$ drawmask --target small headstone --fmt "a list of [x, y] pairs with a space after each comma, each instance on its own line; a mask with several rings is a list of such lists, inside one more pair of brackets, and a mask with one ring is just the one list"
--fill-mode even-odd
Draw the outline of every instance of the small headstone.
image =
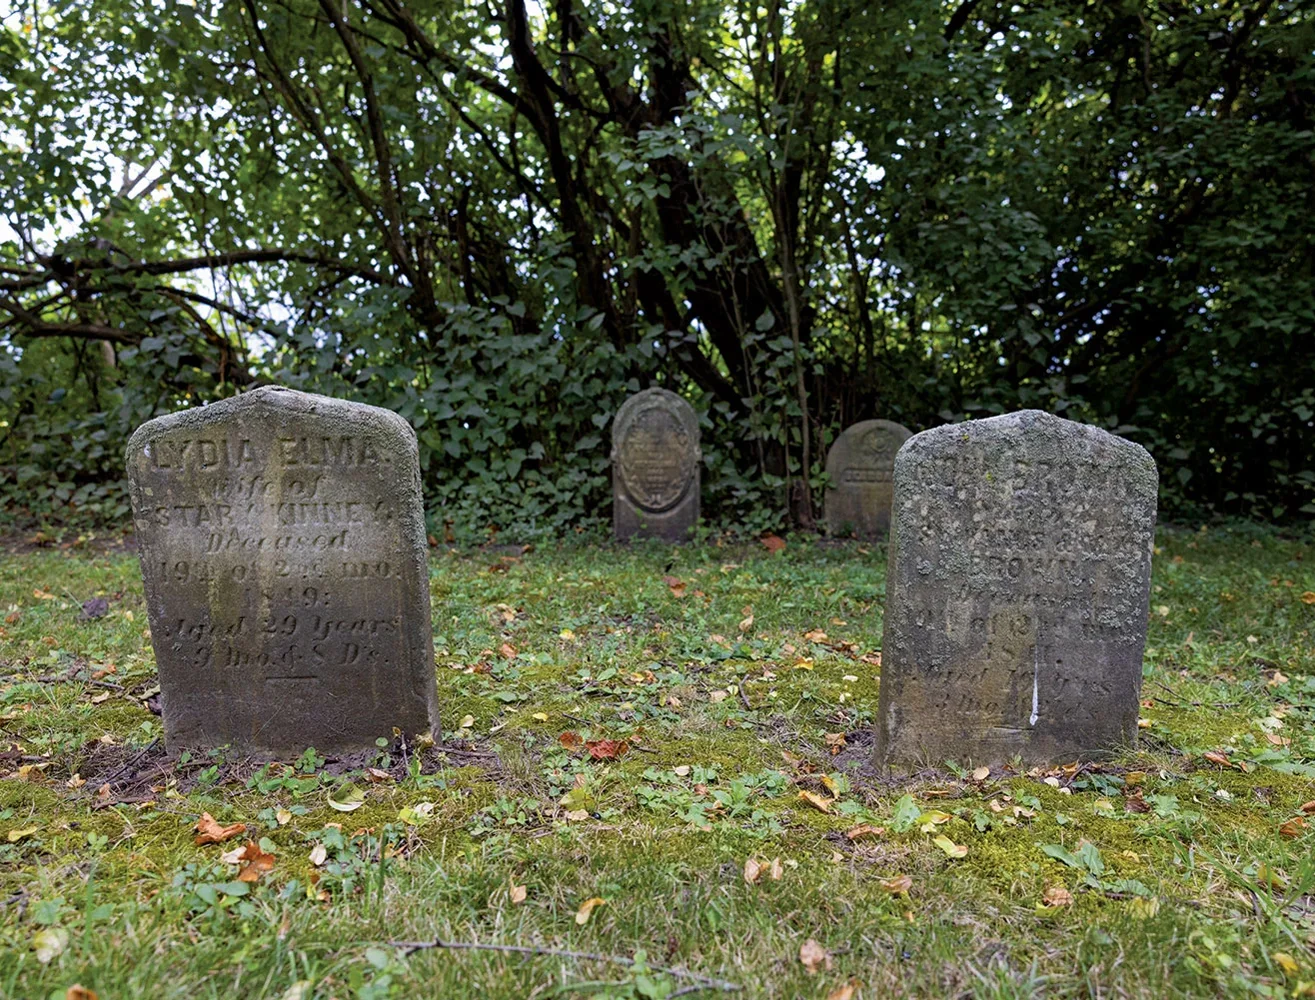
[[1135, 741], [1147, 620], [1158, 480], [1155, 462], [1141, 446], [1096, 428], [1031, 410], [933, 429], [916, 435], [901, 448], [896, 463], [877, 731], [877, 762], [882, 765], [942, 765], [946, 759], [1003, 765], [1017, 756], [1028, 765], [1095, 757]]
[[379, 737], [392, 739], [395, 727], [408, 738], [438, 730], [426, 545], [415, 433], [403, 419], [385, 409], [266, 386], [211, 405], [151, 420], [137, 429], [127, 447], [128, 473], [153, 643], [159, 670], [166, 744], [172, 749], [230, 746], [249, 753], [372, 748]]
[[673, 541], [684, 541], [700, 514], [700, 478], [701, 454], [697, 414], [685, 399], [662, 388], [650, 388], [633, 395], [619, 408], [613, 426], [612, 460], [614, 499], [614, 535], [617, 540], [650, 537]]
[[824, 508], [828, 533], [834, 537], [854, 535], [867, 539], [884, 539], [888, 533], [893, 496], [892, 480], [895, 457], [903, 443], [912, 436], [912, 432], [900, 424], [885, 420], [868, 420], [851, 425], [834, 442], [828, 454], [826, 468], [832, 483], [825, 495]]

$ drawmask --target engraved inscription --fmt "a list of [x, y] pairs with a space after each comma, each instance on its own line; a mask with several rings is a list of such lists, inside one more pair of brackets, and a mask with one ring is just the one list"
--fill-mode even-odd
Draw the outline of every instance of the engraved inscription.
[[412, 734], [434, 728], [434, 710], [427, 577], [414, 438], [408, 427], [388, 412], [271, 387], [143, 426], [129, 444], [130, 481], [162, 692], [167, 740], [174, 745], [239, 745], [254, 749], [331, 748], [369, 745], [397, 729]]
[[892, 476], [895, 456], [910, 433], [906, 428], [889, 421], [874, 420], [852, 425], [837, 439], [828, 455], [827, 468], [833, 484], [825, 496], [825, 516], [829, 531], [834, 535], [856, 535], [863, 538], [883, 538], [888, 530], [893, 498]]
[[1155, 466], [1143, 449], [1101, 431], [1032, 410], [920, 434], [901, 453], [895, 474], [895, 516], [890, 563], [878, 749], [882, 761], [909, 761], [924, 753], [1002, 763], [1015, 754], [1037, 762], [1093, 754], [1134, 738], [1149, 593], [1149, 568], [1156, 495]]
[[688, 402], [667, 390], [652, 387], [631, 397], [618, 411], [613, 427], [613, 529], [618, 540], [638, 536], [658, 537], [673, 541], [682, 540], [699, 515], [699, 464], [698, 419]]

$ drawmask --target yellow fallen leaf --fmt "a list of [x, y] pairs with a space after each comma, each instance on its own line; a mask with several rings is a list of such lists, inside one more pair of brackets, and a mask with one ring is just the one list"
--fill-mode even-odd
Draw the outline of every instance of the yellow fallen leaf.
[[549, 720], [549, 716], [545, 713], [541, 712], [537, 712], [532, 715], [532, 718], [537, 721], [543, 722], [547, 722]]
[[943, 851], [948, 856], [952, 858], [962, 858], [966, 856], [969, 848], [965, 845], [957, 845], [949, 838], [944, 835], [939, 835], [933, 839], [933, 843]]
[[821, 812], [826, 813], [831, 813], [831, 801], [813, 792], [802, 789], [799, 793], [799, 798]]
[[291, 812], [286, 809], [280, 808], [276, 813], [276, 820], [279, 826], [283, 826], [288, 824], [292, 817]]
[[832, 966], [831, 954], [815, 939], [809, 938], [800, 947], [799, 958], [808, 973], [815, 974], [824, 968], [830, 970]]
[[905, 875], [898, 875], [887, 878], [880, 879], [878, 883], [883, 889], [895, 895], [908, 893], [911, 889], [913, 882], [911, 876]]
[[1315, 591], [1305, 591], [1300, 596], [1300, 600], [1304, 603], [1310, 605], [1315, 605]]
[[458, 725], [458, 729], [467, 729], [473, 727], [475, 720], [473, 715], [467, 714], [461, 720]]
[[1299, 968], [1298, 964], [1292, 956], [1284, 952], [1273, 952], [1272, 957], [1282, 969], [1285, 975], [1289, 977], [1295, 976], [1299, 972]]
[[61, 928], [46, 928], [34, 935], [32, 942], [32, 947], [40, 964], [47, 964], [64, 951], [68, 944], [69, 938], [68, 932]]
[[25, 828], [8, 830], [7, 839], [9, 843], [16, 843], [21, 840], [26, 838], [37, 832], [39, 826], [33, 826]]
[[589, 920], [593, 910], [599, 906], [606, 904], [607, 900], [600, 897], [592, 897], [582, 902], [575, 916], [575, 922], [579, 925], [584, 925]]

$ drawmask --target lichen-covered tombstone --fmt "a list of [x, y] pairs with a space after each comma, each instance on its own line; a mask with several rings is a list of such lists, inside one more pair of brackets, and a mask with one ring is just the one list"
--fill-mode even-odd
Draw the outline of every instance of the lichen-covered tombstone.
[[153, 645], [159, 670], [166, 745], [171, 749], [229, 746], [248, 753], [291, 753], [310, 747], [331, 751], [373, 747], [377, 739], [438, 733], [426, 545], [415, 433], [403, 419], [388, 410], [275, 387], [263, 387], [217, 403], [151, 420], [137, 429], [127, 445], [127, 466]]
[[1147, 620], [1158, 481], [1154, 460], [1141, 446], [1098, 429], [1034, 410], [931, 429], [909, 439], [896, 458], [877, 733], [877, 763], [903, 769], [953, 760], [982, 764], [1063, 762], [1098, 757], [1135, 741]]
[[701, 452], [697, 414], [686, 400], [670, 391], [654, 387], [642, 391], [629, 398], [616, 413], [612, 435], [613, 503], [614, 538], [622, 541], [634, 538], [657, 538], [673, 542], [685, 540], [700, 516]]
[[836, 439], [828, 453], [826, 468], [832, 483], [824, 498], [824, 514], [828, 533], [834, 537], [853, 535], [870, 540], [884, 539], [888, 535], [893, 497], [892, 479], [895, 456], [903, 444], [913, 433], [901, 424], [886, 420], [867, 420], [851, 425]]

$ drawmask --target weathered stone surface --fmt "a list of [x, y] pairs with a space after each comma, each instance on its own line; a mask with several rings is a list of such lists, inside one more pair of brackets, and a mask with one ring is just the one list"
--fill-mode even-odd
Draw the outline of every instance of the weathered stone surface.
[[674, 393], [657, 387], [637, 392], [620, 407], [614, 420], [611, 452], [614, 494], [614, 537], [620, 541], [636, 537], [651, 537], [674, 541], [684, 540], [699, 518], [701, 453], [697, 415], [688, 402]]
[[1027, 764], [1086, 759], [1135, 741], [1146, 630], [1158, 480], [1155, 462], [1142, 447], [1101, 430], [1034, 410], [1002, 416], [935, 428], [910, 438], [896, 458], [877, 738], [877, 763], [905, 766], [956, 759], [982, 764], [1003, 764], [1017, 755]]
[[219, 403], [151, 420], [136, 430], [127, 447], [128, 473], [153, 643], [159, 670], [166, 744], [171, 748], [231, 745], [247, 752], [297, 752], [309, 746], [328, 751], [373, 746], [376, 738], [438, 731], [425, 538], [416, 439], [407, 423], [389, 410], [268, 386]]
[[868, 539], [884, 539], [889, 530], [893, 493], [892, 479], [895, 457], [900, 447], [913, 433], [901, 424], [885, 420], [868, 420], [851, 425], [834, 442], [828, 454], [826, 469], [834, 485], [825, 494], [824, 509], [828, 533], [833, 536], [848, 536], [852, 534]]

